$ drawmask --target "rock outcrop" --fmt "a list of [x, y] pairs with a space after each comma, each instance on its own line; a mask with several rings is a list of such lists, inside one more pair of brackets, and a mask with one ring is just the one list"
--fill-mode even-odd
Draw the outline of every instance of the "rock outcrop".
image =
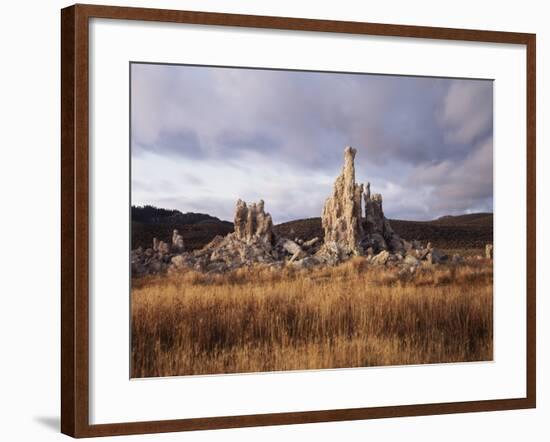
[[262, 199], [257, 203], [253, 203], [249, 206], [243, 201], [239, 199], [236, 205], [234, 221], [234, 232], [236, 238], [247, 243], [261, 242], [270, 245], [273, 241], [273, 225], [271, 215], [264, 211], [264, 202]]
[[[409, 242], [402, 239], [394, 232], [384, 214], [381, 194], [371, 194], [369, 182], [364, 186], [355, 182], [355, 149], [347, 146], [344, 151], [344, 165], [341, 173], [335, 181], [332, 194], [326, 201], [322, 213], [322, 225], [324, 232], [324, 243], [316, 237], [307, 241], [297, 238], [293, 240], [275, 235], [271, 215], [265, 211], [263, 200], [249, 205], [240, 199], [236, 203], [234, 221], [234, 231], [224, 237], [218, 236], [200, 250], [185, 252], [183, 238], [177, 230], [173, 231], [171, 241], [167, 242], [154, 238], [152, 247], [145, 250], [141, 248], [132, 251], [132, 275], [138, 276], [169, 271], [176, 272], [189, 269], [205, 272], [223, 272], [257, 264], [279, 267], [291, 265], [301, 269], [321, 264], [333, 266], [354, 256], [363, 256], [369, 264], [377, 266], [399, 266], [412, 273], [417, 266], [450, 262], [456, 264], [460, 259], [454, 256], [450, 261], [445, 254], [428, 244], [424, 246], [418, 241]], [[492, 244], [486, 247], [486, 256], [492, 258]], [[364, 217], [362, 209], [363, 201], [365, 205]]]
[[394, 232], [388, 220], [384, 215], [382, 204], [382, 194], [371, 194], [369, 181], [365, 186], [364, 198], [365, 206], [364, 235], [362, 239], [362, 244], [364, 248], [372, 247], [375, 252], [389, 249], [394, 252], [404, 252], [405, 248], [403, 240]]
[[161, 273], [165, 272], [168, 268], [171, 258], [169, 244], [163, 241], [159, 241], [157, 238], [153, 238], [152, 247], [144, 250], [140, 246], [138, 249], [132, 250], [130, 260], [131, 260], [132, 276], [138, 276]]
[[361, 240], [363, 236], [362, 215], [362, 202], [363, 186], [355, 183], [355, 171], [354, 160], [357, 150], [347, 146], [344, 152], [344, 165], [341, 173], [335, 181], [332, 195], [326, 200], [322, 214], [322, 226], [324, 230], [324, 244], [320, 251], [320, 255], [336, 255], [341, 259], [346, 256], [362, 254]]
[[172, 260], [172, 270], [177, 270], [183, 268], [192, 268], [205, 271], [224, 271], [258, 263], [274, 264], [278, 259], [278, 251], [274, 246], [274, 240], [273, 225], [271, 215], [264, 210], [264, 202], [253, 203], [249, 205], [245, 202], [239, 199], [236, 204], [234, 220], [234, 232], [223, 237], [217, 236], [211, 242], [201, 249], [191, 253], [183, 254]]
[[299, 244], [286, 238], [276, 238], [273, 231], [273, 222], [270, 214], [265, 212], [263, 201], [247, 205], [243, 200], [238, 200], [236, 205], [234, 222], [235, 230], [224, 237], [218, 236], [200, 250], [185, 252], [182, 237], [176, 230], [173, 232], [171, 245], [165, 242], [154, 239], [152, 249], [143, 250], [139, 249], [132, 251], [132, 271], [135, 276], [151, 274], [167, 271], [180, 271], [186, 269], [208, 272], [223, 272], [246, 266], [257, 264], [264, 264], [274, 266], [282, 265], [286, 261], [293, 265], [301, 266], [312, 265], [316, 263], [310, 256], [317, 250], [318, 239]]
[[[332, 194], [325, 203], [322, 215], [322, 225], [325, 235], [325, 240], [319, 254], [328, 261], [340, 261], [352, 255], [364, 255], [370, 248], [372, 253], [376, 254], [386, 250], [396, 253], [405, 254], [405, 246], [403, 241], [393, 230], [383, 211], [381, 194], [371, 194], [370, 183], [363, 186], [355, 182], [355, 167], [354, 162], [356, 150], [347, 146], [344, 152], [344, 168], [335, 182]], [[363, 199], [365, 204], [364, 218], [362, 211], [362, 205]]]

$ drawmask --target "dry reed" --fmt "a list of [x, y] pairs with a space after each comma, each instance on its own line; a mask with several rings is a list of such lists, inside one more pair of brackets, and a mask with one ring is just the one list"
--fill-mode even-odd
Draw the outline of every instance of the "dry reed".
[[189, 271], [182, 274], [133, 280], [132, 296], [132, 377], [146, 377], [375, 366], [492, 360], [492, 266], [491, 262], [469, 260], [466, 264], [420, 268], [414, 275], [394, 269], [368, 266], [361, 257], [338, 266], [299, 271], [288, 267], [278, 270], [258, 266], [221, 275], [211, 275]]

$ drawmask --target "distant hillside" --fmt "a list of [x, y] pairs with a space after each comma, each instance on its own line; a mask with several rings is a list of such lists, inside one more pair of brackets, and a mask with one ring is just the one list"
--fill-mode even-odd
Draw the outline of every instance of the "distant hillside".
[[[493, 243], [493, 213], [478, 213], [456, 216], [446, 216], [430, 221], [389, 220], [392, 227], [401, 237], [410, 241], [417, 240], [424, 242], [431, 241], [433, 246], [444, 249], [481, 249], [488, 243]], [[274, 228], [278, 233], [289, 238], [299, 237], [305, 239], [309, 239], [317, 236], [321, 238], [324, 236], [322, 231], [320, 218], [311, 218], [279, 224]]]
[[[182, 213], [176, 210], [167, 210], [149, 206], [143, 207], [132, 207], [132, 248], [142, 247], [146, 248], [151, 246], [154, 237], [164, 241], [170, 241], [173, 229], [177, 229], [183, 237], [187, 249], [197, 249], [202, 247], [212, 240], [216, 235], [224, 236], [233, 231], [233, 224], [205, 214], [195, 213]], [[486, 243], [493, 243], [493, 213], [477, 213], [457, 216], [446, 216], [430, 221], [389, 220], [393, 228], [401, 237], [408, 240], [431, 241], [434, 246], [443, 249], [483, 249]], [[293, 239], [297, 237], [306, 240], [315, 237], [323, 238], [323, 232], [320, 218], [309, 218], [279, 224], [274, 227], [275, 233]]]
[[170, 210], [149, 206], [132, 206], [132, 248], [142, 247], [147, 248], [151, 246], [154, 237], [167, 242], [171, 241], [172, 232], [176, 228], [182, 235], [187, 248], [193, 249], [200, 248], [209, 242], [217, 235], [224, 236], [233, 231], [233, 224], [207, 214], [189, 212], [183, 213], [177, 210]]
[[193, 224], [204, 221], [221, 221], [217, 218], [207, 214], [190, 212], [184, 213], [177, 210], [169, 210], [149, 205], [144, 206], [132, 206], [132, 221], [146, 223], [175, 224]]
[[493, 222], [493, 213], [475, 213], [473, 214], [467, 214], [455, 216], [449, 215], [440, 217], [435, 220], [429, 222], [433, 224], [444, 225], [486, 225], [484, 226], [490, 225], [492, 228]]
[[464, 248], [477, 249], [484, 248], [487, 243], [493, 243], [493, 213], [478, 213], [455, 216], [446, 216], [430, 221], [419, 221], [389, 220], [393, 228], [401, 237], [409, 240], [416, 239], [422, 241], [431, 241], [434, 246], [445, 249], [460, 249]]
[[280, 235], [292, 239], [297, 237], [307, 241], [315, 237], [324, 238], [324, 232], [321, 225], [321, 217], [315, 217], [282, 223], [275, 226], [275, 232]]
[[176, 228], [183, 237], [186, 248], [191, 250], [201, 248], [213, 239], [217, 235], [224, 236], [233, 231], [233, 224], [225, 221], [203, 221], [195, 224], [152, 224], [132, 222], [132, 248], [142, 247], [145, 248], [151, 247], [152, 242], [154, 237], [165, 242], [170, 242], [173, 230]]

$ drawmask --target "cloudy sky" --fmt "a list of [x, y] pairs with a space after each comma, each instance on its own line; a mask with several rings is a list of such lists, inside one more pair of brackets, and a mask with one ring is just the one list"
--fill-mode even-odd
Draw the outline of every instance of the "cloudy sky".
[[265, 200], [266, 209], [277, 223], [300, 218], [319, 216], [343, 163], [343, 149], [347, 144], [356, 148], [356, 179], [361, 182], [371, 181], [371, 191], [383, 194], [385, 214], [391, 218], [425, 220], [448, 215], [493, 210], [493, 81], [393, 76], [144, 64], [133, 63], [131, 69], [131, 121], [132, 205], [150, 204], [166, 208], [206, 213], [231, 221], [237, 198], [249, 201]]

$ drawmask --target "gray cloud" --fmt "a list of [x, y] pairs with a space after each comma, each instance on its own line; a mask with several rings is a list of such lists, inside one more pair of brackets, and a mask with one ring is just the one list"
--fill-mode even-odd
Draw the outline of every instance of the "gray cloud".
[[281, 145], [280, 141], [271, 134], [259, 131], [252, 132], [248, 132], [235, 128], [226, 128], [228, 129], [223, 129], [217, 134], [216, 143], [220, 146], [222, 146], [224, 151], [231, 151], [248, 150], [268, 152], [278, 149]]
[[138, 142], [134, 143], [135, 154], [138, 155], [144, 151], [148, 151], [156, 153], [160, 155], [179, 156], [194, 158], [202, 158], [205, 156], [196, 132], [193, 129], [181, 128], [176, 130], [163, 130], [159, 132], [153, 144], [142, 144]]
[[[492, 210], [492, 81], [370, 75], [132, 64], [132, 161], [140, 164], [140, 174], [150, 174], [153, 181], [160, 179], [153, 170], [160, 158], [171, 158], [181, 166], [172, 176], [162, 178], [187, 189], [187, 199], [193, 199], [198, 186], [208, 186], [209, 177], [200, 175], [213, 164], [234, 167], [223, 171], [233, 186], [212, 188], [212, 192], [225, 201], [223, 212], [231, 211], [234, 200], [252, 186], [272, 210], [275, 219], [285, 220], [294, 217], [316, 216], [330, 190], [330, 177], [334, 178], [341, 167], [343, 146], [351, 145], [357, 148], [357, 179], [372, 181], [374, 188], [384, 194], [386, 211], [391, 216], [414, 219], [424, 219], [445, 214], [481, 210]], [[310, 175], [309, 194], [288, 187], [281, 180], [289, 180], [292, 174]], [[172, 198], [173, 192], [167, 191], [157, 196], [136, 191], [138, 200]], [[193, 183], [181, 177], [194, 171], [201, 182]], [[272, 180], [277, 186], [268, 185], [262, 177], [273, 172]], [[214, 216], [221, 212], [220, 204], [215, 204], [211, 209]], [[177, 207], [183, 210], [198, 210], [193, 202], [193, 208]], [[141, 182], [150, 179], [140, 176]]]
[[480, 136], [487, 136], [492, 134], [493, 101], [492, 96], [492, 82], [463, 82], [455, 82], [450, 85], [444, 104], [441, 119], [446, 129], [445, 136], [447, 141], [452, 144], [455, 143], [467, 145], [479, 139]]
[[430, 212], [440, 214], [444, 213], [453, 214], [478, 211], [492, 211], [493, 185], [493, 141], [491, 137], [474, 146], [464, 161], [459, 162], [445, 161], [414, 170], [409, 177], [410, 186], [430, 189]]

